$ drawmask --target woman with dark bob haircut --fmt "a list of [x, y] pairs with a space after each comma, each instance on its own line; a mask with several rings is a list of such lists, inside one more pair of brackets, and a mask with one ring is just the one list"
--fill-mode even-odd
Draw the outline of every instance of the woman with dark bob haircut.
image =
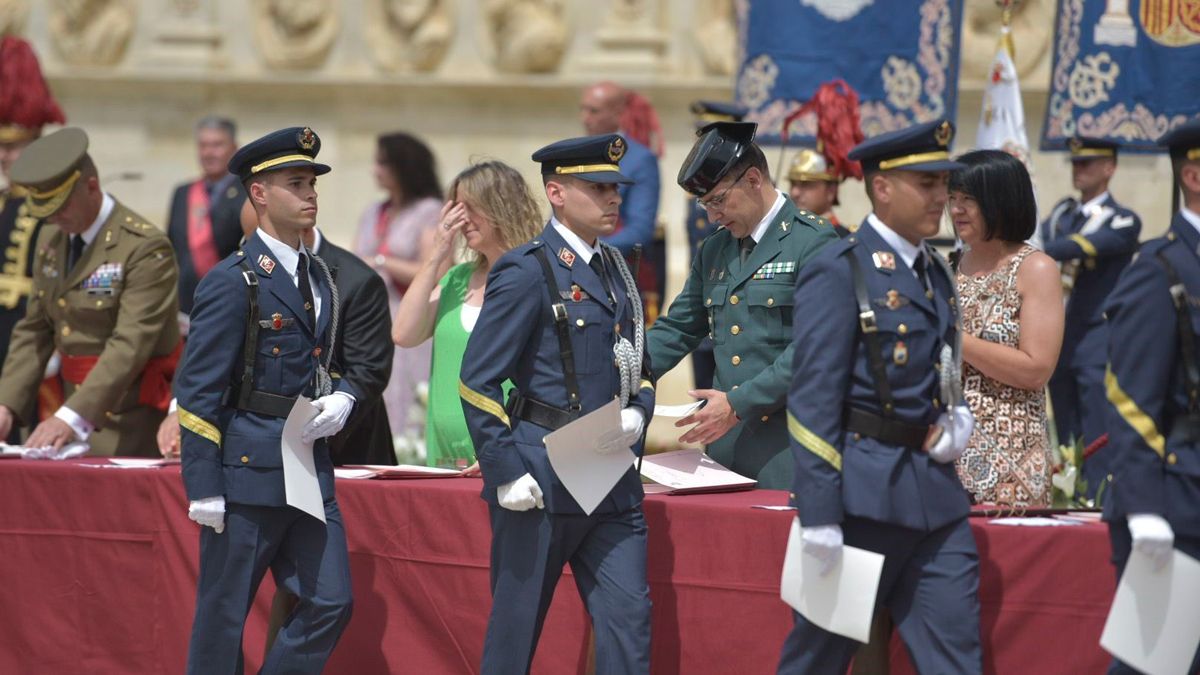
[[[395, 315], [401, 300], [434, 247], [434, 237], [442, 208], [442, 192], [433, 154], [426, 144], [411, 134], [396, 132], [378, 136], [373, 173], [377, 184], [387, 194], [384, 199], [367, 207], [359, 222], [355, 250], [357, 254], [378, 270], [387, 283], [391, 313]], [[429, 378], [430, 349], [427, 344], [411, 349], [397, 348], [394, 356], [392, 376], [383, 396], [393, 435], [416, 439], [423, 431], [421, 417], [409, 414], [416, 400], [416, 387]]]
[[956, 465], [960, 478], [975, 502], [1035, 507], [1050, 505], [1049, 475], [1050, 455], [1044, 388], [1056, 365], [1065, 323], [1059, 270], [1051, 258], [1024, 242], [1036, 229], [1036, 207], [1030, 176], [1022, 162], [1000, 150], [978, 150], [957, 158], [967, 166], [950, 174], [948, 210], [964, 250], [956, 271], [963, 323], [964, 393], [977, 422], [967, 449]]

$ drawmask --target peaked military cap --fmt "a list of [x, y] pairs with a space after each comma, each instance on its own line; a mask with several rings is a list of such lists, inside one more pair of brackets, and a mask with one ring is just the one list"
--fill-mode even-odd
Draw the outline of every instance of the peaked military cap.
[[229, 172], [237, 175], [243, 182], [255, 175], [268, 171], [279, 170], [292, 167], [308, 167], [315, 170], [316, 175], [322, 175], [331, 171], [331, 167], [314, 161], [321, 147], [320, 137], [310, 127], [291, 127], [272, 132], [240, 148], [229, 161], [228, 168]]
[[849, 159], [861, 162], [864, 174], [895, 169], [914, 171], [945, 171], [965, 168], [963, 164], [950, 160], [949, 147], [954, 135], [954, 125], [947, 120], [941, 119], [915, 125], [869, 138], [852, 149], [848, 154]]
[[81, 165], [87, 154], [89, 143], [88, 135], [81, 128], [67, 127], [36, 140], [25, 148], [11, 168], [10, 176], [12, 183], [26, 193], [28, 211], [33, 217], [46, 218], [59, 210], [66, 201], [81, 176]]
[[690, 110], [696, 117], [698, 122], [706, 123], [719, 122], [740, 122], [749, 111], [746, 107], [730, 102], [698, 100], [691, 104]]
[[626, 141], [619, 134], [604, 134], [592, 136], [571, 138], [552, 143], [538, 150], [532, 155], [533, 161], [541, 163], [541, 175], [566, 175], [590, 182], [603, 183], [632, 184], [633, 180], [620, 173], [619, 164], [627, 149]]
[[1200, 116], [1172, 129], [1157, 140], [1157, 145], [1168, 148], [1173, 159], [1200, 160]]
[[758, 124], [749, 122], [714, 122], [703, 127], [697, 131], [698, 139], [683, 163], [677, 178], [678, 184], [686, 191], [698, 197], [705, 195], [720, 181], [745, 153], [752, 144]]
[[1118, 145], [1114, 142], [1102, 139], [1076, 135], [1069, 140], [1067, 145], [1070, 153], [1070, 158], [1072, 162], [1089, 160], [1101, 157], [1117, 158]]

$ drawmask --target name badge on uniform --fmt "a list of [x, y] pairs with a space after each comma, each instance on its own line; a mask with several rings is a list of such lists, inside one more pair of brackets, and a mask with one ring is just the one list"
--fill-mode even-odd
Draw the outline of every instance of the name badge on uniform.
[[112, 295], [115, 291], [115, 287], [120, 281], [122, 277], [122, 263], [107, 263], [100, 266], [82, 282], [81, 286], [89, 295]]
[[785, 262], [776, 262], [768, 263], [759, 268], [751, 278], [753, 280], [757, 280], [774, 279], [777, 274], [785, 274], [794, 273], [796, 265], [795, 261], [787, 261]]

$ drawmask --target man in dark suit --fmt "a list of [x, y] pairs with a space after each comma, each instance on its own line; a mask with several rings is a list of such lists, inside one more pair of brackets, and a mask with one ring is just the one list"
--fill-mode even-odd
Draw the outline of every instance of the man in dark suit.
[[358, 395], [358, 401], [344, 428], [329, 440], [330, 453], [335, 465], [356, 464], [396, 464], [391, 431], [382, 398], [392, 367], [394, 348], [390, 335], [391, 321], [386, 288], [381, 277], [357, 256], [327, 240], [316, 227], [304, 235], [305, 244], [330, 267], [339, 293], [341, 318], [333, 358], [342, 368], [341, 374]]
[[[235, 123], [228, 118], [209, 116], [198, 121], [195, 130], [198, 157], [203, 177], [178, 185], [173, 194], [167, 231], [179, 265], [178, 291], [181, 315], [190, 315], [196, 286], [210, 268], [236, 250], [242, 235], [239, 216], [247, 195], [237, 177], [227, 171], [227, 165], [237, 148]], [[181, 320], [181, 327], [186, 328], [186, 322]]]

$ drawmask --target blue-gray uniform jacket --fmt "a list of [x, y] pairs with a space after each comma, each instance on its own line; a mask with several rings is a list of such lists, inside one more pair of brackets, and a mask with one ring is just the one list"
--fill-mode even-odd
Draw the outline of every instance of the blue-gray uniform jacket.
[[[934, 462], [926, 453], [845, 431], [842, 416], [851, 407], [879, 415], [884, 415], [862, 335], [849, 257], [855, 257], [864, 275], [894, 403], [893, 419], [914, 425], [932, 425], [941, 412], [939, 358], [943, 345], [953, 342], [955, 327], [952, 281], [933, 264], [928, 272], [933, 297], [928, 297], [913, 271], [867, 222], [856, 233], [825, 248], [801, 271], [794, 299], [794, 364], [788, 398], [788, 424], [796, 465], [793, 498], [804, 527], [840, 523], [846, 515], [928, 532], [967, 516], [970, 502], [953, 465]], [[938, 255], [926, 246], [926, 254]]]
[[1078, 264], [1078, 269], [1066, 308], [1064, 338], [1058, 363], [1065, 365], [1104, 364], [1108, 340], [1103, 311], [1106, 300], [1138, 248], [1141, 220], [1135, 213], [1119, 204], [1109, 195], [1095, 212], [1086, 216], [1078, 214], [1079, 203], [1071, 197], [1060, 201], [1040, 228], [1045, 253], [1060, 263]]
[[[547, 512], [577, 514], [583, 512], [559, 480], [550, 464], [543, 441], [549, 430], [523, 419], [508, 417], [501, 385], [508, 379], [522, 395], [561, 409], [569, 408], [562, 358], [543, 270], [533, 251], [545, 250], [567, 315], [581, 399], [581, 414], [587, 414], [605, 405], [620, 393], [619, 375], [612, 350], [617, 334], [633, 339], [633, 310], [616, 269], [608, 264], [617, 302], [614, 309], [601, 280], [550, 225], [539, 238], [505, 253], [490, 271], [482, 310], [467, 346], [460, 374], [460, 396], [484, 479], [483, 498], [492, 504], [497, 504], [497, 488], [530, 473], [541, 488]], [[595, 512], [620, 512], [640, 504], [643, 497], [642, 483], [632, 465]], [[648, 358], [643, 355], [643, 372], [637, 391], [632, 392], [629, 405], [642, 409], [648, 426], [654, 407], [654, 387], [650, 380]], [[632, 450], [640, 455], [643, 448], [641, 441]]]
[[[230, 386], [240, 381], [243, 370], [243, 344], [248, 316], [248, 288], [240, 262], [248, 263], [257, 278], [260, 327], [256, 346], [253, 381], [255, 390], [282, 396], [315, 396], [315, 373], [319, 355], [327, 348], [332, 312], [331, 290], [313, 263], [312, 276], [318, 280], [312, 291], [321, 297], [322, 309], [315, 333], [308, 325], [302, 295], [286, 270], [274, 260], [267, 246], [256, 232], [239, 251], [223, 260], [206, 275], [197, 287], [185, 355], [174, 384], [180, 416], [183, 477], [188, 500], [224, 495], [228, 503], [268, 506], [286, 506], [280, 441], [285, 419], [236, 409], [225, 402]], [[323, 497], [328, 501], [333, 495], [333, 473], [325, 439], [319, 439], [314, 447], [314, 458]], [[335, 378], [334, 389], [359, 396], [347, 382]]]
[[1131, 264], [1112, 293], [1106, 311], [1110, 326], [1109, 369], [1106, 375], [1107, 394], [1112, 406], [1108, 411], [1109, 445], [1114, 453], [1112, 468], [1113, 480], [1109, 498], [1105, 500], [1105, 520], [1117, 520], [1136, 513], [1160, 514], [1170, 523], [1177, 536], [1200, 538], [1200, 436], [1187, 433], [1188, 403], [1176, 308], [1173, 302], [1167, 270], [1159, 256], [1165, 257], [1183, 285], [1188, 329], [1200, 336], [1200, 233], [1177, 213], [1166, 236], [1145, 243], [1137, 259]]

